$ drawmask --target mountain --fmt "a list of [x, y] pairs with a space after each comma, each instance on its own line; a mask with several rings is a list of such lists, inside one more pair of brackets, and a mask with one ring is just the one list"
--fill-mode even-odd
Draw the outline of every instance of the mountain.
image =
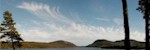
[[[20, 48], [63, 48], [72, 47], [76, 47], [76, 45], [70, 42], [59, 40], [60, 41], [49, 42], [51, 43], [38, 42], [21, 42], [21, 44], [24, 45]], [[12, 43], [3, 43], [1, 44], [2, 48], [10, 48], [11, 44]]]
[[[101, 40], [97, 40], [93, 43], [85, 47], [94, 47], [107, 48], [121, 48], [119, 49], [124, 48], [124, 40], [119, 40], [114, 42], [102, 39]], [[143, 48], [145, 47], [145, 43], [144, 42], [140, 42], [135, 40], [130, 40], [131, 46], [131, 48], [135, 48], [137, 49], [140, 48], [138, 49]]]

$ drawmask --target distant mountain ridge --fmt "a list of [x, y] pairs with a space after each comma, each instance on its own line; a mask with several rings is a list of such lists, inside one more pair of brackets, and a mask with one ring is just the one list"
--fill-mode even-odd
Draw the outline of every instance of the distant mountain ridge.
[[[57, 41], [47, 43], [41, 42], [21, 42], [23, 46], [20, 48], [62, 48], [75, 47], [79, 47], [74, 44], [73, 43], [61, 40], [59, 40]], [[123, 49], [124, 47], [124, 40], [120, 40], [113, 42], [108, 40], [102, 39], [98, 40], [97, 40], [91, 44], [90, 44], [87, 46], [84, 47], [92, 47], [105, 48], [117, 48], [120, 49], [118, 48]], [[131, 44], [131, 48], [138, 49], [143, 49], [145, 46], [145, 42], [141, 42], [134, 40], [130, 40]], [[11, 47], [11, 43], [1, 43], [1, 47], [4, 48], [11, 48], [10, 45]]]
[[[124, 48], [124, 40], [119, 40], [114, 42], [102, 39], [101, 40], [97, 40], [93, 43], [85, 47], [94, 47], [107, 48]], [[131, 48], [135, 48], [137, 49], [140, 48], [138, 49], [142, 48], [141, 49], [145, 47], [145, 42], [141, 42], [134, 40], [130, 40], [130, 42]]]
[[[23, 46], [20, 48], [63, 48], [72, 47], [76, 47], [76, 45], [70, 42], [65, 41], [61, 40], [57, 41], [56, 41], [48, 43], [36, 42], [21, 42]], [[11, 43], [3, 43], [1, 44], [2, 48], [11, 48], [10, 45], [11, 47]]]

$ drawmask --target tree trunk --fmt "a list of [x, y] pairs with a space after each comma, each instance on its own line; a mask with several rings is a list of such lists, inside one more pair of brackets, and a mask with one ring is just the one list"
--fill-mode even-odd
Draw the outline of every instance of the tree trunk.
[[146, 38], [145, 49], [145, 50], [149, 50], [149, 22], [150, 18], [149, 20], [148, 9], [149, 9], [148, 4], [148, 0], [146, 0], [145, 7], [145, 11], [144, 16], [145, 14], [144, 18], [145, 16], [145, 26], [146, 24], [145, 28], [145, 32], [146, 34], [145, 33]]
[[128, 17], [128, 12], [127, 5], [127, 1], [126, 0], [122, 0], [123, 11], [124, 19], [124, 23], [125, 35], [125, 39], [124, 43], [125, 47], [126, 50], [130, 50], [130, 38], [129, 35], [130, 37], [129, 33], [130, 35], [129, 30]]
[[13, 43], [13, 38], [11, 38], [12, 46], [13, 50], [15, 50], [14, 41]]

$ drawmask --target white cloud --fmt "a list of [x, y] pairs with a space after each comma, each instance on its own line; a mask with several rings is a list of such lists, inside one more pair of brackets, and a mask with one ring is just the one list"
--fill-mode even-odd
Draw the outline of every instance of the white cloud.
[[115, 18], [114, 17], [113, 22], [118, 25], [123, 25], [123, 19], [121, 18]]
[[[98, 39], [105, 39], [113, 41], [123, 39], [124, 37], [124, 31], [122, 27], [118, 28], [114, 27], [107, 27], [95, 26], [91, 26], [78, 23], [75, 21], [68, 18], [59, 11], [61, 10], [57, 7], [53, 7], [45, 4], [33, 2], [23, 2], [23, 3], [17, 6], [17, 7], [28, 11], [34, 15], [43, 19], [46, 22], [37, 22], [34, 20], [30, 20], [33, 22], [31, 23], [39, 24], [37, 23], [42, 23], [41, 25], [37, 27], [35, 26], [36, 27], [32, 27], [29, 29], [25, 29], [23, 28], [27, 26], [23, 26], [23, 24], [20, 24], [18, 27], [18, 29], [22, 35], [23, 38], [28, 41], [37, 41], [48, 42], [58, 40], [64, 40], [72, 42], [78, 45], [87, 45], [93, 42]], [[131, 34], [132, 37], [130, 38], [135, 39], [141, 41], [143, 41], [144, 37], [144, 35], [137, 31], [132, 31]], [[117, 18], [116, 20], [115, 20], [117, 24], [119, 22]]]
[[108, 22], [110, 22], [110, 19], [106, 18], [101, 18], [103, 17], [99, 18], [94, 18], [97, 20]]
[[118, 17], [117, 19], [116, 17], [114, 18], [103, 17], [99, 17], [94, 19], [104, 22], [112, 22], [118, 26], [121, 25], [123, 25], [123, 19]]
[[[53, 22], [63, 22], [67, 24], [72, 22], [73, 21], [67, 18], [62, 14], [60, 13], [59, 8], [60, 7], [51, 7], [46, 4], [39, 3], [31, 2], [32, 3], [25, 2], [21, 3], [23, 4], [16, 6], [19, 8], [25, 9], [26, 10], [30, 12], [40, 18], [45, 19], [43, 20], [48, 20], [50, 23], [50, 21]], [[63, 19], [63, 20], [62, 21], [62, 19]]]

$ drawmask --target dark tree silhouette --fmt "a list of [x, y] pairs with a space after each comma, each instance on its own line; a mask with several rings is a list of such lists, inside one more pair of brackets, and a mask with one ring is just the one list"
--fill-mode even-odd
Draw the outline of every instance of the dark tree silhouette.
[[145, 47], [146, 50], [150, 50], [149, 47], [149, 37], [150, 23], [150, 8], [147, 6], [150, 6], [150, 0], [139, 0], [139, 8], [138, 6], [137, 10], [142, 11], [140, 12], [144, 14], [145, 24], [145, 31], [146, 35], [145, 33], [146, 38], [145, 36], [146, 40]]
[[0, 40], [1, 39], [5, 37], [8, 37], [7, 42], [11, 41], [13, 50], [15, 50], [15, 46], [18, 47], [16, 46], [20, 47], [22, 46], [19, 42], [24, 40], [19, 36], [21, 35], [17, 33], [19, 32], [17, 32], [15, 27], [13, 26], [16, 24], [12, 18], [12, 14], [8, 11], [5, 11], [3, 15], [4, 15], [4, 21], [1, 23], [0, 28], [0, 33], [4, 33], [0, 36]]
[[125, 35], [125, 39], [124, 43], [125, 47], [126, 50], [130, 50], [130, 38], [129, 35], [130, 37], [129, 33], [130, 35], [129, 30], [128, 17], [128, 12], [127, 5], [127, 1], [126, 0], [122, 0], [123, 11], [124, 19], [124, 23]]

